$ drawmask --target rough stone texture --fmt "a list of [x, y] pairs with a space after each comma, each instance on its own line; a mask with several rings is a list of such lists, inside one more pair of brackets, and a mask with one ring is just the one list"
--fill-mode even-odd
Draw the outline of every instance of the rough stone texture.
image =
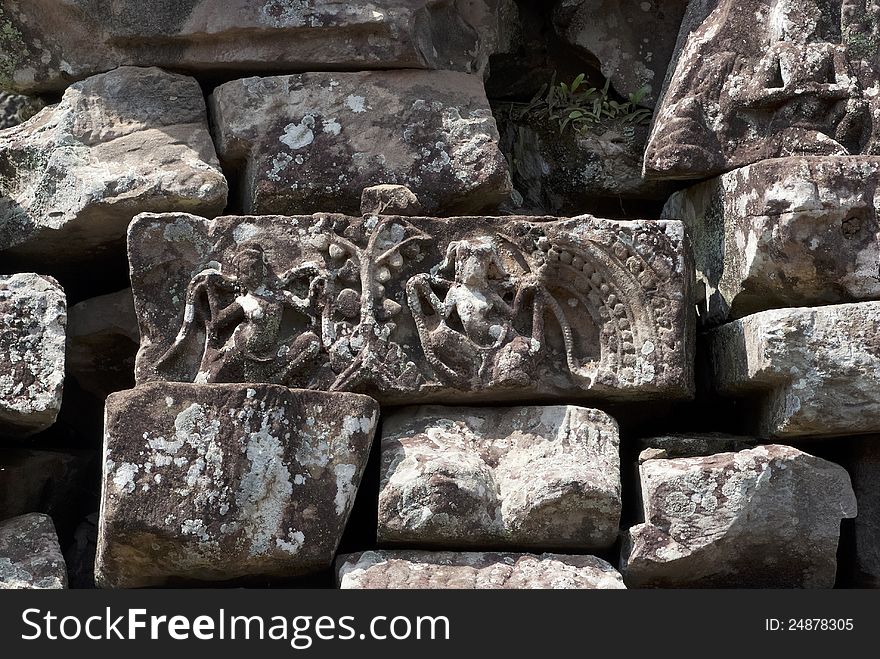
[[508, 159], [515, 188], [521, 197], [523, 207], [554, 215], [573, 215], [602, 198], [624, 198], [666, 200], [674, 189], [668, 182], [647, 180], [642, 177], [642, 162], [648, 127], [622, 123], [607, 125], [590, 132], [579, 133], [569, 129], [560, 135], [558, 123], [526, 118], [504, 117], [502, 104], [500, 110], [501, 147]]
[[341, 556], [337, 559], [338, 581], [340, 589], [625, 589], [620, 574], [608, 563], [592, 556], [575, 556], [555, 554], [469, 553], [414, 551], [369, 551], [364, 553]]
[[723, 321], [730, 315], [738, 317], [770, 308], [805, 306], [880, 298], [880, 226], [876, 217], [880, 202], [880, 158], [867, 156], [829, 157], [796, 157], [767, 160], [728, 173], [673, 195], [664, 209], [662, 217], [683, 220], [687, 224], [694, 248], [698, 276], [706, 293], [699, 303], [703, 322], [713, 325]]
[[224, 209], [228, 185], [220, 170], [208, 129], [204, 97], [195, 79], [151, 69], [124, 67], [68, 87], [60, 103], [44, 110], [27, 122], [0, 133], [0, 251], [3, 257], [14, 256], [29, 263], [38, 264], [85, 260], [122, 245], [126, 227], [133, 216], [142, 211], [186, 210], [212, 216]]
[[366, 396], [297, 391], [274, 385], [221, 385], [151, 384], [109, 396], [106, 410], [103, 484], [95, 580], [100, 587], [136, 587], [159, 585], [175, 580], [215, 581], [242, 578], [280, 578], [297, 576], [329, 568], [354, 501], [378, 419], [378, 405]]
[[601, 73], [612, 81], [612, 87], [623, 96], [648, 88], [643, 104], [653, 107], [660, 92], [676, 43], [676, 37], [689, 0], [622, 1], [618, 0], [560, 0], [554, 8], [553, 19], [556, 30], [565, 43], [569, 44], [585, 56], [598, 60]]
[[432, 547], [551, 547], [589, 550], [607, 548], [617, 540], [621, 509], [619, 439], [617, 423], [602, 411], [572, 406], [525, 407], [507, 408], [415, 407], [393, 412], [383, 417], [378, 533], [379, 543], [402, 543]]
[[66, 298], [64, 292], [54, 279], [31, 273], [0, 275], [0, 435], [27, 436], [45, 429], [53, 424], [60, 409], [65, 365]]
[[110, 393], [134, 386], [134, 365], [139, 342], [139, 334], [131, 288], [88, 299], [69, 308], [67, 369], [83, 389], [103, 399]]
[[847, 464], [858, 504], [858, 513], [853, 524], [853, 550], [850, 579], [853, 586], [864, 588], [880, 588], [880, 489], [877, 485], [880, 480], [880, 435], [876, 436], [867, 436], [853, 440], [848, 457]]
[[784, 156], [877, 154], [880, 148], [878, 140], [880, 97], [874, 91], [880, 79], [877, 56], [880, 49], [880, 4], [865, 0], [703, 0], [691, 2], [682, 24], [675, 55], [661, 96], [645, 158], [645, 172], [651, 177], [700, 179], [765, 159]]
[[236, 71], [297, 70], [362, 70], [374, 68], [429, 68], [482, 72], [490, 56], [503, 42], [511, 0], [383, 0], [379, 2], [342, 2], [331, 0], [182, 0], [175, 2], [154, 2], [147, 6], [135, 0], [116, 0], [108, 5], [100, 0], [10, 0], [0, 10], [2, 57], [0, 61], [0, 85], [28, 91], [61, 90], [70, 82], [123, 65], [157, 66], [203, 73]]
[[733, 453], [722, 453], [705, 457], [669, 459], [646, 459], [640, 466], [641, 484], [645, 523], [632, 527], [624, 550], [622, 571], [628, 587], [725, 587], [830, 588], [835, 584], [836, 556], [841, 519], [856, 516], [856, 502], [847, 472], [842, 467], [786, 446], [770, 445]]
[[6, 129], [17, 125], [27, 120], [37, 113], [44, 105], [38, 98], [4, 92], [0, 90], [0, 129]]
[[764, 437], [834, 436], [880, 431], [880, 301], [820, 307], [765, 311], [725, 325], [708, 334], [712, 379], [720, 394], [735, 396], [755, 396], [757, 409], [751, 416], [756, 427], [753, 431]]
[[693, 341], [692, 266], [681, 222], [617, 222], [584, 216], [568, 220], [517, 217], [405, 218], [392, 216], [355, 218], [327, 214], [293, 217], [225, 217], [212, 221], [184, 214], [142, 215], [129, 228], [131, 275], [141, 337], [136, 381], [272, 382], [294, 387], [362, 391], [386, 403], [536, 400], [562, 396], [613, 399], [679, 398], [691, 396], [693, 385]]
[[96, 474], [92, 473], [92, 454], [82, 451], [35, 450], [4, 447], [0, 453], [0, 520], [33, 512], [41, 512], [60, 520], [68, 520], [77, 515], [77, 508], [85, 493], [98, 487], [94, 482]]
[[362, 215], [383, 215], [418, 216], [424, 214], [417, 196], [405, 186], [384, 184], [365, 188], [362, 193], [360, 209]]
[[0, 522], [0, 589], [63, 589], [67, 587], [67, 575], [65, 565], [52, 519], [46, 515], [34, 513], [17, 517]]
[[426, 214], [463, 214], [491, 209], [508, 198], [511, 187], [506, 162], [498, 147], [498, 132], [480, 77], [448, 71], [384, 71], [353, 73], [313, 73], [232, 81], [216, 88], [210, 100], [219, 157], [227, 165], [243, 169], [241, 206], [245, 213], [301, 214], [326, 211], [359, 214], [362, 189], [379, 184], [403, 184], [418, 196]]

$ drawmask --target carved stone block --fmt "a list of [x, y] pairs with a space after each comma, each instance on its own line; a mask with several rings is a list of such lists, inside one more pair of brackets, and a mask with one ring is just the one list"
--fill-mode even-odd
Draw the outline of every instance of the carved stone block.
[[705, 297], [698, 302], [703, 322], [716, 325], [730, 316], [737, 317], [776, 307], [792, 307], [856, 301], [880, 298], [880, 226], [876, 214], [880, 203], [880, 156], [825, 157], [793, 157], [760, 161], [674, 194], [665, 206], [662, 217], [684, 220], [693, 243], [698, 276], [705, 288]]
[[771, 310], [755, 314], [725, 325], [708, 334], [713, 383], [721, 394], [752, 399], [756, 406], [751, 431], [763, 437], [838, 436], [880, 431], [880, 301], [809, 308]]
[[403, 184], [417, 196], [426, 214], [470, 214], [492, 209], [510, 197], [511, 185], [506, 161], [499, 148], [497, 128], [480, 77], [457, 72], [412, 70], [350, 73], [312, 73], [231, 81], [215, 89], [210, 101], [218, 153], [223, 162], [241, 169], [243, 178], [241, 206], [246, 214], [302, 214], [326, 211], [358, 214], [363, 189], [378, 184]]
[[337, 561], [338, 581], [340, 589], [625, 589], [621, 575], [609, 564], [596, 557], [583, 555], [575, 556], [555, 554], [471, 553], [412, 551], [368, 551], [363, 553], [340, 556]]
[[96, 582], [103, 587], [137, 587], [159, 585], [175, 580], [219, 580], [300, 576], [330, 567], [358, 489], [378, 419], [378, 405], [367, 396], [297, 391], [274, 385], [202, 385], [157, 383], [110, 395], [106, 410], [103, 484], [96, 568]]
[[54, 279], [31, 273], [11, 275], [0, 275], [0, 437], [5, 435], [26, 436], [45, 430], [54, 423], [61, 405], [65, 365], [65, 332], [67, 320], [66, 295]]
[[602, 411], [573, 406], [477, 408], [423, 406], [392, 412], [383, 418], [378, 533], [379, 543], [402, 543], [432, 547], [547, 547], [581, 549], [605, 549], [617, 540], [621, 509], [619, 440], [617, 423]]
[[733, 453], [721, 453], [710, 456], [668, 459], [653, 457], [642, 460], [639, 468], [645, 522], [631, 528], [624, 551], [622, 571], [628, 587], [723, 587], [830, 588], [835, 584], [836, 558], [841, 519], [856, 516], [856, 502], [848, 474], [842, 467], [787, 446], [768, 445]]
[[410, 218], [392, 216], [352, 218], [340, 215], [224, 217], [212, 221], [186, 214], [143, 215], [129, 229], [129, 254], [141, 342], [136, 368], [137, 381], [165, 380], [187, 382], [271, 382], [293, 387], [368, 393], [385, 403], [517, 400], [559, 397], [619, 399], [684, 398], [692, 395], [694, 323], [691, 284], [694, 274], [681, 222], [599, 220], [588, 216], [565, 220], [514, 217]]
[[880, 5], [862, 0], [705, 0], [690, 2], [681, 27], [677, 46], [657, 110], [645, 157], [645, 174], [655, 178], [702, 179], [761, 160], [792, 155], [813, 156], [872, 154], [878, 151], [880, 97], [873, 91], [880, 80]]

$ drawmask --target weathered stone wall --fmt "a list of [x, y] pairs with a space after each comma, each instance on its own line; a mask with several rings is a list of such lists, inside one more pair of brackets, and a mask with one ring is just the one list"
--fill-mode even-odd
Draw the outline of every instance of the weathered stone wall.
[[501, 588], [874, 587], [880, 584], [880, 448], [880, 186], [879, 5], [863, 0], [554, 0], [399, 0], [363, 3], [230, 0], [169, 3], [7, 0], [0, 2], [0, 588], [309, 585], [345, 588]]

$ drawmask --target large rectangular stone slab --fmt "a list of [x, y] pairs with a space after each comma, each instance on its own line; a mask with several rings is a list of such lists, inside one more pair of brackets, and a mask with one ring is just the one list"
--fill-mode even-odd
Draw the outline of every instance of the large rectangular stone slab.
[[507, 163], [498, 145], [499, 135], [480, 77], [449, 71], [409, 71], [312, 73], [231, 81], [215, 89], [210, 103], [218, 154], [225, 164], [242, 172], [240, 207], [247, 214], [304, 214], [318, 212], [359, 213], [362, 189], [379, 184], [406, 185], [418, 197], [426, 215], [475, 214], [496, 207], [510, 196], [511, 186]]
[[378, 540], [382, 545], [397, 544], [435, 548], [478, 547], [553, 548], [592, 550], [608, 548], [617, 541], [621, 509], [619, 434], [616, 421], [600, 410], [571, 406], [492, 408], [421, 406], [392, 412], [383, 417], [379, 503]]
[[725, 325], [708, 334], [712, 381], [721, 394], [752, 399], [756, 405], [752, 431], [763, 437], [787, 437], [839, 436], [880, 431], [880, 301], [809, 308], [770, 310], [752, 315]]
[[183, 0], [143, 3], [136, 0], [115, 0], [111, 3], [94, 0], [12, 0], [0, 9], [3, 32], [0, 78], [1, 85], [29, 91], [58, 91], [73, 81], [123, 65], [156, 66], [202, 73], [238, 71], [357, 70], [393, 68], [442, 69], [482, 72], [503, 32], [498, 29], [509, 3], [496, 0], [449, 2], [445, 0], [382, 0], [378, 2], [341, 2], [330, 0]]
[[95, 579], [101, 587], [137, 587], [159, 585], [172, 581], [214, 581], [241, 578], [287, 578], [329, 569], [353, 505], [378, 420], [378, 405], [366, 396], [290, 390], [276, 385], [202, 385], [157, 383], [110, 395], [105, 412], [104, 471]]
[[562, 396], [589, 399], [687, 398], [692, 394], [694, 330], [691, 259], [682, 223], [646, 221], [618, 222], [585, 216], [570, 219], [503, 217], [418, 218], [328, 215], [201, 218], [184, 214], [142, 215], [129, 228], [129, 258], [141, 339], [136, 368], [137, 381], [228, 382], [272, 382], [311, 389], [362, 391], [385, 403], [444, 402], [545, 399]]
[[337, 578], [340, 589], [607, 589], [625, 589], [620, 574], [604, 560], [588, 555], [566, 555], [545, 553], [541, 555], [488, 552], [369, 551], [361, 553], [340, 556], [337, 561]]
[[216, 216], [226, 206], [227, 184], [220, 168], [208, 128], [205, 101], [197, 80], [153, 68], [123, 67], [70, 86], [57, 105], [46, 108], [30, 120], [0, 133], [0, 258], [11, 259], [30, 268], [55, 267], [60, 264], [82, 264], [123, 245], [127, 224], [140, 212], [182, 210]]
[[684, 220], [692, 240], [698, 277], [706, 291], [699, 302], [703, 323], [718, 324], [730, 316], [739, 317], [767, 309], [880, 299], [880, 224], [876, 218], [880, 201], [880, 156], [828, 156], [824, 157], [791, 157], [767, 160], [735, 170], [672, 195], [662, 213], [663, 218]]
[[772, 445], [699, 457], [666, 458], [643, 454], [639, 468], [644, 518], [644, 523], [631, 527], [623, 551], [622, 570], [627, 587], [724, 587], [829, 588], [834, 585], [837, 565], [836, 556], [841, 519], [856, 516], [857, 507], [849, 476], [843, 467], [787, 446]]
[[65, 335], [67, 319], [66, 295], [54, 279], [31, 273], [21, 273], [12, 275], [0, 275], [0, 436], [27, 436], [44, 430], [53, 424], [60, 410], [65, 367]]

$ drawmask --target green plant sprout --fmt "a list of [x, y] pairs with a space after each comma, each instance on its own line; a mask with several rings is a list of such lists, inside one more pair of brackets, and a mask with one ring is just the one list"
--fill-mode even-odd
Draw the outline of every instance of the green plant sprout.
[[557, 83], [555, 73], [549, 83], [544, 85], [530, 102], [519, 111], [517, 118], [521, 120], [530, 116], [546, 120], [558, 122], [561, 135], [569, 126], [579, 133], [609, 122], [620, 122], [637, 125], [649, 123], [653, 112], [638, 105], [648, 93], [648, 87], [643, 87], [634, 93], [628, 94], [628, 100], [620, 102], [609, 97], [610, 79], [606, 79], [603, 88], [584, 87], [585, 74], [581, 73], [569, 85], [564, 82]]

